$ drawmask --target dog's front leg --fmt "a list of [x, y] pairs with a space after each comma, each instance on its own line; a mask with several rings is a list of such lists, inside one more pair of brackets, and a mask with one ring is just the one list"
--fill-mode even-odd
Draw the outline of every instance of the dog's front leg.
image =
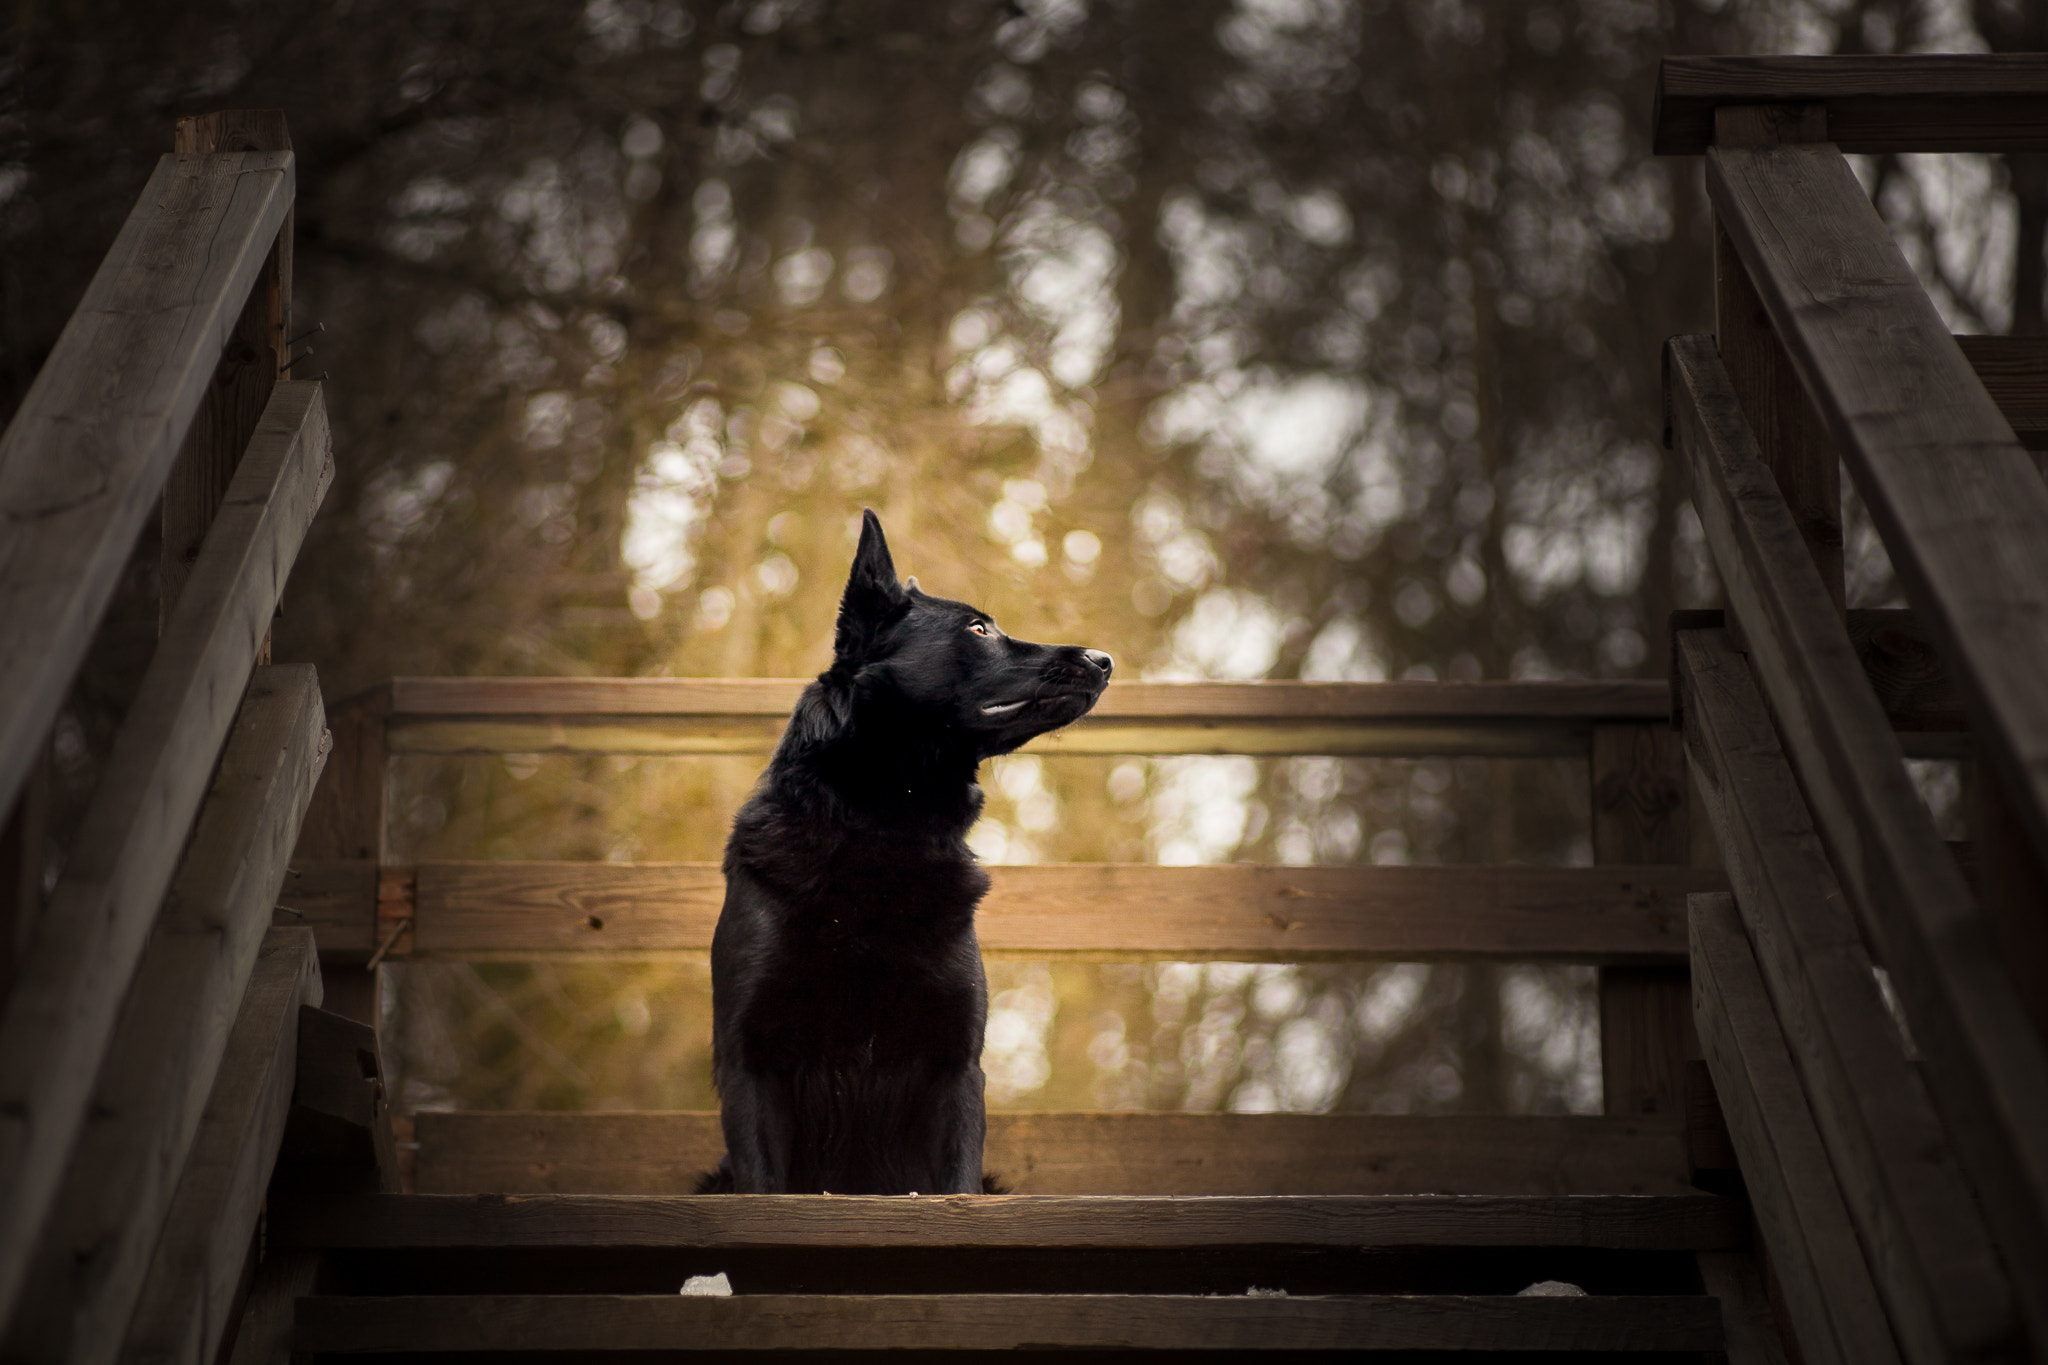
[[721, 1122], [732, 1167], [735, 1193], [787, 1193], [793, 1143], [793, 1121], [787, 1088], [773, 1078], [741, 1070], [734, 1085], [729, 1083], [721, 1097]]
[[940, 1162], [944, 1188], [931, 1192], [957, 1194], [982, 1192], [986, 1121], [984, 1073], [978, 1064], [970, 1064], [957, 1078], [946, 1097], [947, 1121], [943, 1127], [946, 1146]]

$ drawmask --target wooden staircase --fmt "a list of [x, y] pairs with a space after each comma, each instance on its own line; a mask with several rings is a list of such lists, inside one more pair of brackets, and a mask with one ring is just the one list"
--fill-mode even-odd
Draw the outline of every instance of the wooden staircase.
[[[2048, 1354], [2048, 1069], [2036, 996], [2048, 798], [2048, 493], [2023, 448], [2048, 433], [2048, 350], [2033, 340], [1959, 346], [1942, 329], [1838, 150], [2048, 149], [2048, 58], [1673, 59], [1659, 80], [1659, 150], [1704, 155], [1720, 234], [1718, 336], [1672, 342], [1667, 410], [1731, 607], [1675, 621], [1675, 690], [1661, 683], [1121, 685], [1047, 752], [1583, 756], [1595, 820], [1590, 868], [998, 867], [981, 928], [991, 955], [1244, 960], [1564, 961], [1600, 968], [1605, 1116], [994, 1114], [989, 1153], [1015, 1195], [885, 1198], [682, 1195], [719, 1148], [709, 1114], [390, 1114], [376, 1029], [381, 963], [694, 955], [706, 950], [722, 890], [715, 865], [391, 862], [384, 852], [386, 765], [398, 753], [758, 753], [770, 746], [800, 684], [773, 680], [401, 679], [326, 710], [309, 667], [268, 665], [263, 632], [332, 466], [319, 385], [284, 382], [293, 163], [279, 117], [229, 114], [187, 122], [0, 447], [0, 513], [23, 549], [0, 556], [0, 788], [16, 845], [37, 818], [37, 757], [153, 498], [166, 489], [168, 584], [161, 646], [54, 894], [10, 877], [0, 899], [21, 952], [0, 1015], [0, 1355], [9, 1361], [261, 1362], [364, 1355], [567, 1359], [619, 1352], [1180, 1350], [1833, 1362], [2027, 1359]], [[1841, 612], [1836, 452], [1849, 463], [1913, 598], [1914, 614]], [[1899, 759], [1972, 754], [1985, 784], [1966, 857], [1941, 845]]]

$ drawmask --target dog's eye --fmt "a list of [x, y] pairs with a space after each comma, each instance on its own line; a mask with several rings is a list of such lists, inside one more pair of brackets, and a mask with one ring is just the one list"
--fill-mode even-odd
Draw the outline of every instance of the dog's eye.
[[977, 620], [969, 623], [967, 628], [970, 632], [986, 637], [992, 635], [987, 623]]

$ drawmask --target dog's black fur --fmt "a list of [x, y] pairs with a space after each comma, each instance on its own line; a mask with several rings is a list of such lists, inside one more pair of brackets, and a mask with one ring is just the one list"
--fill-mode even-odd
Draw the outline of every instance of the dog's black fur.
[[745, 1192], [966, 1193], [984, 1190], [983, 1038], [988, 998], [972, 917], [990, 882], [964, 841], [982, 806], [977, 765], [1088, 712], [1109, 681], [1111, 656], [1079, 647], [1031, 644], [1004, 636], [984, 611], [899, 584], [879, 521], [868, 511], [838, 617], [832, 666], [805, 690], [756, 793], [738, 813], [725, 853], [726, 897], [713, 942], [714, 1062], [728, 1159], [700, 1188]]

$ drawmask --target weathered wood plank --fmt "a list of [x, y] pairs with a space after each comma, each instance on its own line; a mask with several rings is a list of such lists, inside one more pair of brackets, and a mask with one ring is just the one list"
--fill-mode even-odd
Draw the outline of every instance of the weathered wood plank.
[[1816, 103], [1825, 106], [1830, 137], [1847, 152], [2023, 151], [2048, 149], [2048, 60], [2040, 54], [1913, 54], [1865, 56], [1666, 57], [1660, 62], [1653, 119], [1653, 149], [1657, 155], [1703, 154], [1714, 141], [1714, 111], [1723, 106]]
[[[118, 1356], [125, 1365], [213, 1365], [218, 1356], [278, 1150], [293, 1090], [300, 1008], [320, 1002], [320, 982], [316, 952], [307, 929], [267, 930], [193, 1143]], [[115, 1317], [97, 1329], [117, 1333], [123, 1318]]]
[[1764, 460], [1787, 503], [1822, 582], [1839, 612], [1845, 606], [1844, 553], [1840, 460], [1778, 337], [1724, 226], [1714, 224], [1715, 336], [1723, 365]]
[[[1683, 961], [1685, 895], [1726, 886], [1717, 869], [1617, 865], [1594, 868], [1162, 866], [1135, 864], [1053, 864], [991, 867], [993, 889], [976, 916], [982, 950], [995, 955], [1307, 961], [1349, 959], [1612, 962], [1674, 965]], [[560, 957], [700, 956], [708, 951], [723, 895], [722, 872], [710, 863], [463, 862], [422, 864], [413, 870], [415, 929], [389, 955], [414, 960], [533, 960]], [[313, 892], [292, 907], [316, 928], [330, 961], [364, 961], [375, 943], [376, 882], [359, 864], [307, 863], [298, 881]]]
[[[244, 303], [162, 492], [158, 622], [167, 625], [212, 520], [277, 382], [287, 378], [285, 316], [291, 294], [292, 214], [288, 211], [264, 268]], [[208, 114], [178, 120], [173, 152], [188, 155], [247, 151], [288, 152], [292, 150], [283, 110]]]
[[[376, 866], [385, 853], [389, 773], [385, 731], [391, 690], [388, 684], [372, 687], [329, 708], [329, 720], [335, 747], [303, 824], [295, 860], [355, 860], [368, 872], [369, 916], [363, 930], [369, 936], [360, 953], [331, 954], [330, 925], [325, 917], [345, 911], [331, 897], [349, 888], [321, 883], [305, 886], [308, 904], [288, 903], [321, 934], [328, 1009], [373, 1026], [381, 1019], [381, 973], [365, 966], [383, 936], [375, 927]], [[297, 897], [309, 872], [295, 877], [287, 895]]]
[[266, 932], [301, 813], [325, 755], [323, 715], [317, 680], [310, 664], [258, 669], [240, 708], [194, 831], [121, 1012], [57, 1201], [45, 1228], [29, 1292], [5, 1335], [9, 1358], [87, 1362], [113, 1359], [192, 1143]]
[[1973, 1194], [1962, 1178], [1926, 1088], [1933, 1080], [1911, 1064], [1877, 987], [1870, 961], [1746, 665], [1717, 631], [1682, 631], [1678, 641], [1688, 740], [1703, 797], [1716, 823], [1735, 896], [1815, 1118], [1906, 1356], [1917, 1360], [2009, 1350], [2017, 1331], [2012, 1294]]
[[162, 639], [83, 817], [44, 924], [12, 986], [0, 1019], [0, 1204], [14, 1216], [0, 1224], [0, 1323], [11, 1318], [112, 1031], [293, 559], [332, 476], [332, 446], [317, 383], [282, 383], [215, 522], [169, 631]]
[[1803, 1360], [1810, 1365], [1897, 1362], [1899, 1358], [1857, 1236], [1731, 898], [1720, 893], [1692, 897], [1690, 922], [1698, 1031], [1745, 1178], [1747, 1190], [1788, 1306]]
[[2048, 534], [2048, 487], [1949, 334], [1894, 240], [1842, 158], [1829, 144], [1714, 150], [1707, 159], [1708, 192], [1806, 388], [1849, 465], [1921, 620], [1937, 642], [1968, 709], [1985, 759], [2001, 774], [2037, 847], [2048, 847]]
[[310, 1005], [300, 1012], [293, 1100], [282, 1142], [284, 1162], [276, 1181], [280, 1187], [318, 1192], [367, 1191], [398, 1192], [401, 1185], [377, 1031], [369, 1024]]
[[[993, 1111], [989, 1115], [985, 1164], [1013, 1193], [1062, 1195], [1495, 1194], [1682, 1194], [1690, 1190], [1680, 1132], [1675, 1126], [1596, 1116], [1208, 1114]], [[687, 1192], [725, 1151], [716, 1111], [622, 1113], [422, 1112], [415, 1116], [418, 1192], [425, 1194], [670, 1194]]]
[[1135, 1249], [1266, 1246], [1333, 1247], [1589, 1247], [1628, 1250], [1723, 1250], [1746, 1245], [1746, 1215], [1740, 1203], [1702, 1192], [1676, 1196], [1596, 1195], [1545, 1197], [1421, 1195], [1405, 1196], [1146, 1197], [968, 1196], [881, 1197], [819, 1195], [583, 1196], [374, 1195], [280, 1203], [272, 1208], [270, 1234], [273, 1246], [311, 1248], [603, 1247], [914, 1247], [953, 1248], [1116, 1247]]
[[42, 744], [195, 411], [293, 197], [293, 163], [288, 153], [163, 158], [0, 442], [0, 801], [11, 801]]
[[[1783, 851], [1786, 885], [1771, 903], [1815, 913], [1841, 904], [1811, 900], [1817, 887], [1836, 897], [1835, 872], [1897, 987], [1957, 1150], [1979, 1185], [1991, 1227], [2016, 1281], [2048, 1283], [2048, 1059], [2015, 994], [1961, 875], [1909, 781], [1853, 647], [1808, 565], [1782, 500], [1763, 469], [1708, 342], [1689, 337], [1671, 343], [1680, 446], [1694, 472], [1694, 496], [1730, 602], [1747, 627], [1751, 662], [1770, 695], [1806, 801], [1800, 802], [1746, 669], [1703, 631], [1688, 655], [1719, 701], [1730, 743], [1763, 768], [1756, 779], [1783, 810], [1771, 823], [1754, 810], [1758, 791], [1721, 797], [1751, 830], [1750, 868], [1762, 868], [1761, 849]], [[1750, 923], [1782, 1015], [1796, 1013], [1787, 993], [1818, 968], [1779, 977], [1773, 933]], [[1863, 956], [1860, 938], [1844, 914], [1836, 925], [1809, 918], [1814, 952]], [[1840, 986], [1866, 1014], [1874, 1003], [1855, 962], [1836, 960]], [[1729, 854], [1731, 880], [1746, 917], [1765, 902], [1750, 890]], [[2023, 1301], [2034, 1334], [2048, 1342], [2048, 1302]], [[1696, 768], [1709, 760], [1695, 739], [1690, 692], [1683, 701]], [[1815, 823], [1834, 855], [1833, 872], [1822, 857]], [[1826, 1081], [1802, 1061], [1802, 1073], [1815, 1091]], [[1829, 1000], [1825, 1012], [1838, 1025], [1845, 1000]], [[1890, 1052], [1869, 1061], [1899, 1075]], [[1732, 836], [1716, 811], [1724, 849]], [[1880, 1283], [1893, 1283], [1878, 1254]]]
[[[1677, 876], [1690, 855], [1690, 827], [1683, 745], [1667, 722], [1595, 726], [1590, 759], [1593, 818], [1593, 854], [1597, 864], [1669, 864], [1666, 876]], [[1656, 966], [1602, 966], [1598, 982], [1604, 1101], [1607, 1114], [1676, 1119], [1683, 1111], [1685, 1065], [1697, 1047], [1691, 1031], [1686, 974], [1682, 964]]]
[[1957, 335], [1954, 340], [2022, 444], [2033, 451], [2048, 449], [2048, 338], [1974, 335]]
[[1688, 1296], [1612, 1296], [1569, 1298], [1439, 1295], [1254, 1297], [1159, 1295], [974, 1295], [744, 1295], [727, 1298], [604, 1295], [360, 1297], [315, 1297], [301, 1301], [294, 1339], [298, 1351], [353, 1354], [461, 1350], [1012, 1350], [1023, 1349], [1680, 1351], [1716, 1350], [1723, 1342], [1718, 1305], [1711, 1298]]
[[[1595, 720], [1652, 720], [1665, 715], [1663, 691], [1657, 683], [1625, 682], [1347, 684], [1284, 682], [1255, 683], [1117, 683], [1082, 721], [1033, 743], [1047, 753], [1315, 753], [1381, 755], [1476, 754], [1534, 756], [1583, 754]], [[710, 753], [766, 752], [774, 745], [805, 681], [728, 679], [399, 678], [391, 683], [390, 751], [407, 753], [536, 752]]]

